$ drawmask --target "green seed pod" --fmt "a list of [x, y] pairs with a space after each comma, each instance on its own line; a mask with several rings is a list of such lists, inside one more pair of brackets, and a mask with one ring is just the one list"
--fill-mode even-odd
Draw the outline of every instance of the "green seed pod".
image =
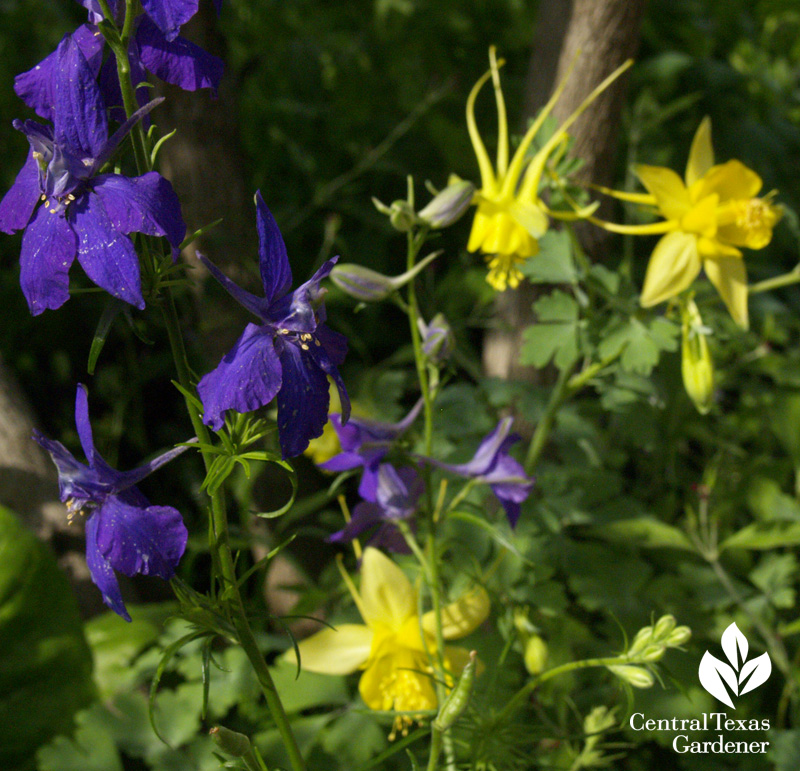
[[230, 730], [222, 726], [216, 726], [210, 729], [209, 734], [214, 742], [219, 746], [222, 751], [234, 757], [242, 757], [251, 751], [251, 744], [249, 738], [245, 735]]
[[538, 635], [531, 635], [527, 641], [524, 652], [524, 664], [529, 674], [534, 675], [540, 674], [545, 668], [548, 656], [548, 647], [545, 641]]
[[475, 678], [477, 663], [477, 655], [476, 651], [470, 651], [470, 661], [466, 664], [459, 680], [442, 705], [437, 716], [433, 722], [433, 728], [437, 731], [442, 732], [448, 730], [465, 710], [470, 698]]

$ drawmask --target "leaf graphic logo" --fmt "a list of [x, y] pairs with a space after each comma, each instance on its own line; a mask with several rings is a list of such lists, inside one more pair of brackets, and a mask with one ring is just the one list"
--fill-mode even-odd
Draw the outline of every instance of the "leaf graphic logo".
[[772, 669], [771, 660], [766, 652], [759, 656], [748, 661], [747, 657], [749, 645], [746, 638], [737, 627], [736, 623], [731, 623], [721, 637], [722, 649], [730, 663], [725, 663], [706, 651], [699, 666], [699, 681], [710, 694], [723, 703], [735, 709], [729, 690], [736, 696], [741, 696], [763, 684], [770, 676]]

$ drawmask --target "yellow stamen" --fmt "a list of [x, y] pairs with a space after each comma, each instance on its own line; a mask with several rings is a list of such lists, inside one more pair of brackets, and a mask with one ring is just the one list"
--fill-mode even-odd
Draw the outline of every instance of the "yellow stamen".
[[517, 267], [527, 259], [516, 254], [497, 254], [495, 255], [486, 255], [486, 259], [489, 269], [486, 279], [489, 284], [497, 291], [504, 291], [509, 288], [516, 289], [524, 277]]

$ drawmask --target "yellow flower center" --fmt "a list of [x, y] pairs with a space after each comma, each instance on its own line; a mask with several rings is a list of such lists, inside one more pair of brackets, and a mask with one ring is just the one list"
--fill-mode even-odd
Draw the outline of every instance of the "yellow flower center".
[[383, 709], [401, 712], [395, 718], [389, 739], [394, 740], [399, 733], [405, 737], [414, 721], [421, 723], [424, 717], [422, 712], [436, 709], [437, 702], [433, 686], [433, 672], [424, 654], [418, 653], [400, 657], [409, 660], [405, 663], [412, 664], [414, 668], [405, 668], [393, 667], [381, 678], [378, 686], [383, 702]]

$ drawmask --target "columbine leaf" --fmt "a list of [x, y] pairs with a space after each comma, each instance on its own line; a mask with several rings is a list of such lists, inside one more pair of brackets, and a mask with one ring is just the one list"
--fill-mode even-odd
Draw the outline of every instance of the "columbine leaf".
[[739, 675], [740, 695], [747, 693], [764, 683], [770, 676], [772, 669], [771, 661], [767, 653], [763, 654], [746, 662], [743, 666]]
[[[749, 646], [747, 639], [741, 632], [734, 621], [725, 630], [721, 638], [721, 646], [727, 657], [734, 669], [738, 671], [747, 658]], [[741, 664], [740, 662], [737, 653], [741, 653]]]
[[567, 369], [578, 359], [582, 343], [582, 323], [579, 318], [579, 310], [577, 302], [570, 296], [562, 291], [557, 290], [535, 302], [534, 308], [539, 321], [525, 330], [523, 337], [524, 341], [520, 358], [521, 364], [528, 364], [538, 367], [544, 367], [552, 358], [559, 369]]
[[527, 260], [521, 267], [521, 271], [533, 283], [572, 284], [578, 283], [579, 275], [574, 262], [572, 244], [569, 232], [565, 230], [561, 231], [549, 230], [539, 241], [540, 251], [532, 258]]
[[723, 679], [735, 694], [739, 691], [735, 672], [729, 665], [721, 661], [706, 651], [699, 667], [699, 679], [704, 688], [713, 696], [726, 705], [735, 708], [730, 696], [724, 685]]
[[657, 364], [662, 351], [676, 351], [678, 346], [679, 326], [659, 316], [648, 326], [633, 316], [621, 325], [615, 324], [607, 330], [599, 347], [599, 356], [604, 359], [622, 352], [620, 362], [624, 371], [647, 376]]

